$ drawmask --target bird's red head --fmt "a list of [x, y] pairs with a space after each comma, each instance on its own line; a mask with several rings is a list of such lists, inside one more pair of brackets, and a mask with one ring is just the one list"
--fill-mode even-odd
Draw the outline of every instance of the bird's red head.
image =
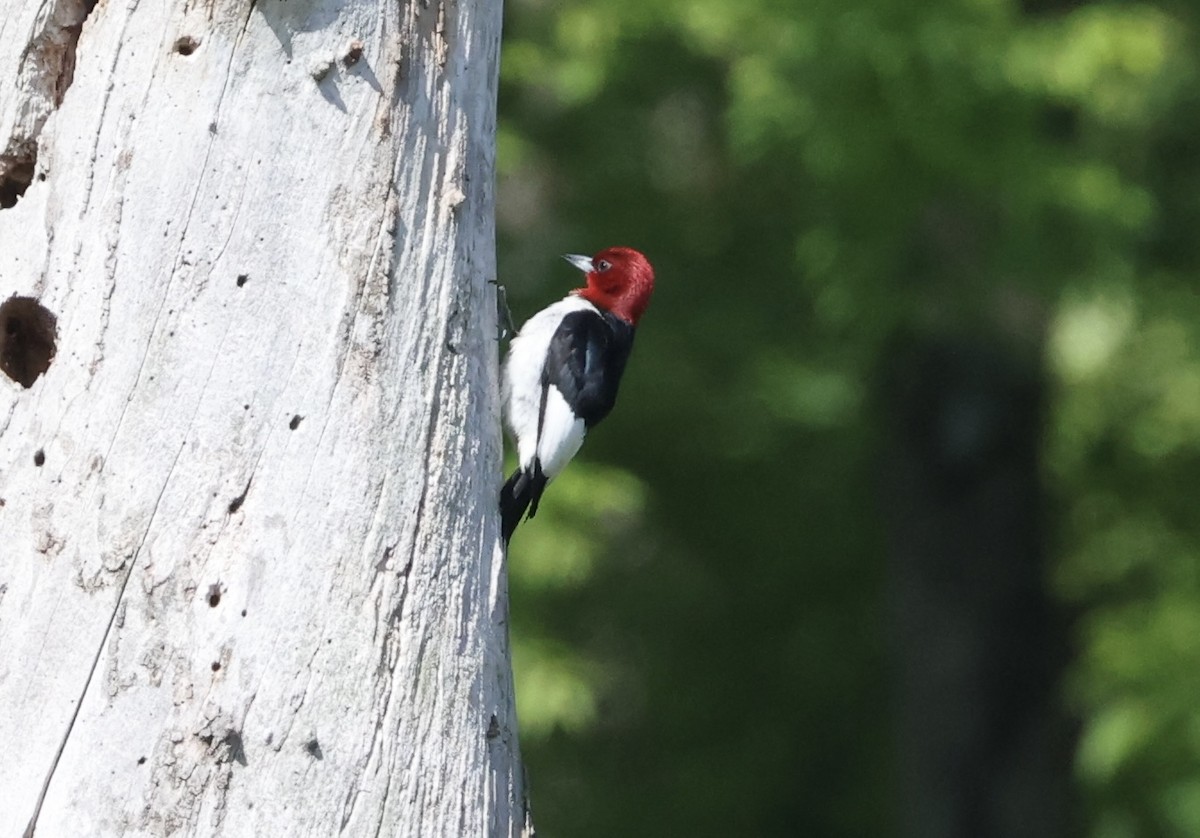
[[599, 252], [592, 257], [570, 255], [563, 257], [587, 274], [586, 286], [573, 292], [599, 307], [610, 312], [636, 326], [649, 303], [654, 288], [654, 274], [652, 266], [643, 254], [636, 250], [626, 247], [611, 247]]

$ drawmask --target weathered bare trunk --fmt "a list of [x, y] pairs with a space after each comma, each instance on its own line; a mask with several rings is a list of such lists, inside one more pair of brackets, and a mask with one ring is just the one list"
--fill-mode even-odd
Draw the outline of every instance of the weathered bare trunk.
[[0, 519], [0, 834], [81, 835], [514, 835], [526, 826], [506, 637], [506, 592], [494, 497], [499, 475], [492, 211], [494, 119], [501, 5], [485, 0], [219, 0], [180, 4], [122, 0], [5, 0], [0, 7], [0, 303]]

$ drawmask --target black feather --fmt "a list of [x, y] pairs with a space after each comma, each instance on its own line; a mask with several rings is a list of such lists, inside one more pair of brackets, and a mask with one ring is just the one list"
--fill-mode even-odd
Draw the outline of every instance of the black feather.
[[555, 386], [577, 417], [583, 419], [588, 430], [606, 416], [615, 404], [619, 384], [633, 344], [634, 326], [611, 314], [583, 310], [565, 316], [550, 342], [543, 377], [544, 386]]
[[502, 518], [502, 533], [506, 545], [519, 523], [528, 511], [528, 517], [532, 518], [536, 513], [539, 502], [548, 480], [542, 471], [540, 463], [535, 460], [533, 468], [529, 470], [518, 468], [505, 483], [500, 494], [500, 507]]

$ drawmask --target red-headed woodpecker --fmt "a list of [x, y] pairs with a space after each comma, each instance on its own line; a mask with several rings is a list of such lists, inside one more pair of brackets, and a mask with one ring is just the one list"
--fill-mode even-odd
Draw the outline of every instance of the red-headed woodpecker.
[[506, 423], [517, 445], [519, 466], [504, 485], [500, 499], [503, 535], [506, 543], [527, 510], [532, 519], [547, 483], [559, 473], [579, 450], [587, 432], [611, 411], [633, 342], [636, 327], [649, 302], [654, 286], [654, 272], [648, 260], [637, 250], [613, 246], [591, 257], [572, 255], [563, 257], [586, 274], [586, 285], [531, 317], [511, 342], [503, 373], [503, 398]]

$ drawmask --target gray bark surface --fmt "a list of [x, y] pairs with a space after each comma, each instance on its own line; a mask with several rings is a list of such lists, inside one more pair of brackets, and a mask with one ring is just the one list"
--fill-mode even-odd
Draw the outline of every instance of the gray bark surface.
[[[517, 835], [527, 828], [506, 631], [507, 595], [495, 500], [500, 476], [492, 195], [500, 4], [477, 0], [222, 0], [175, 4], [131, 0], [6, 2], [0, 3], [0, 199], [0, 301], [28, 297], [52, 322], [10, 305], [0, 319], [0, 700], [0, 835], [77, 836], [138, 835]], [[49, 322], [55, 348], [44, 373], [30, 382], [41, 329]]]

